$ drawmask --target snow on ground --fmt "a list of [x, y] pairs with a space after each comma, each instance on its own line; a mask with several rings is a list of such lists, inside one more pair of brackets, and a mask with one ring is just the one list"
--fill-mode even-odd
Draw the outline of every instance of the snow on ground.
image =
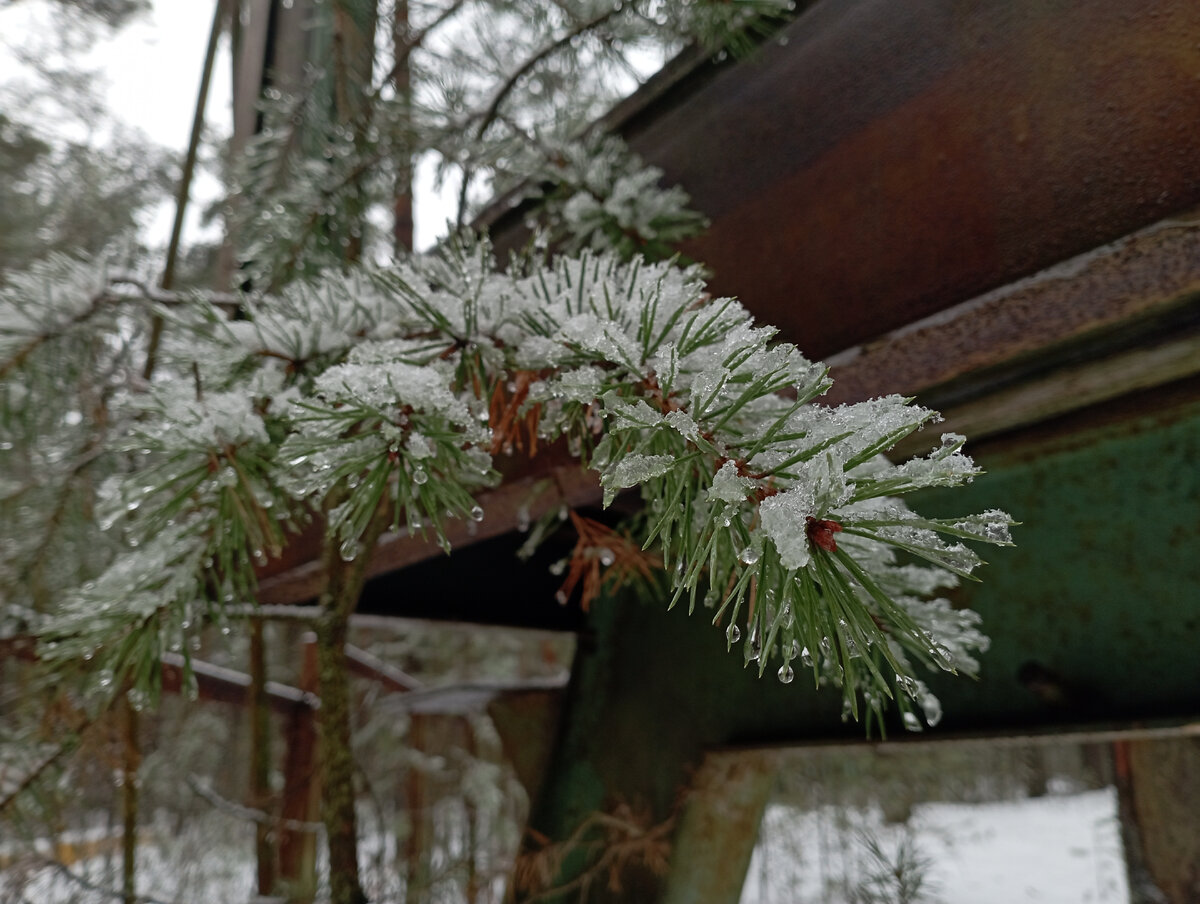
[[935, 904], [1016, 904], [1020, 902], [1051, 902], [1055, 904], [1128, 904], [1129, 896], [1118, 821], [1115, 789], [1106, 788], [1079, 793], [991, 803], [927, 803], [915, 805], [907, 824], [886, 825], [879, 810], [840, 810], [830, 807], [804, 812], [773, 804], [766, 813], [741, 900], [745, 904], [852, 904], [854, 892], [868, 877], [888, 868], [866, 848], [872, 838], [894, 866], [900, 846], [906, 842], [924, 880], [922, 894], [909, 900]]

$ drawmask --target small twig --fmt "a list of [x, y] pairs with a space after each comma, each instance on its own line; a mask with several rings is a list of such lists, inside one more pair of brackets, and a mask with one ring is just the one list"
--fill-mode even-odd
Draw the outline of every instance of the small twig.
[[378, 97], [379, 92], [396, 78], [407, 64], [412, 52], [421, 46], [430, 34], [443, 24], [464, 6], [466, 0], [456, 0], [451, 5], [447, 7], [427, 26], [406, 40], [402, 49], [397, 49], [396, 58], [392, 67], [384, 77], [375, 92], [374, 97]]
[[[35, 862], [60, 874], [83, 889], [117, 900], [127, 900], [126, 895], [120, 891], [96, 884], [72, 871], [65, 865], [57, 861], [47, 858], [40, 858]], [[137, 893], [132, 899], [139, 904], [176, 904], [176, 903]]]
[[186, 780], [188, 787], [198, 796], [219, 810], [232, 816], [259, 824], [273, 826], [295, 832], [320, 833], [324, 828], [322, 823], [291, 819], [277, 816], [227, 800], [202, 783], [195, 774], [190, 774]]
[[[577, 25], [530, 56], [523, 64], [513, 71], [499, 88], [482, 114], [475, 132], [476, 141], [481, 140], [485, 132], [496, 119], [504, 102], [516, 87], [537, 65], [567, 46], [578, 37], [602, 25], [622, 12], [632, 4], [620, 0], [604, 12]], [[464, 164], [458, 200], [457, 226], [461, 228], [464, 224], [467, 190], [473, 174]]]

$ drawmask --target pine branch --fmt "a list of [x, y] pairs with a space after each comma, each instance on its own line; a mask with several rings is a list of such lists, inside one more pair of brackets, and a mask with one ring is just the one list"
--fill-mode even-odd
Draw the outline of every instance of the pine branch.
[[[482, 140], [487, 130], [495, 120], [504, 102], [521, 81], [539, 64], [568, 46], [579, 37], [611, 20], [630, 6], [636, 6], [636, 1], [619, 0], [606, 11], [576, 25], [554, 41], [546, 45], [526, 59], [522, 64], [512, 71], [496, 91], [488, 105], [480, 115], [475, 131], [475, 141]], [[472, 174], [469, 169], [464, 167], [458, 200], [457, 224], [460, 229], [465, 222], [466, 196]]]

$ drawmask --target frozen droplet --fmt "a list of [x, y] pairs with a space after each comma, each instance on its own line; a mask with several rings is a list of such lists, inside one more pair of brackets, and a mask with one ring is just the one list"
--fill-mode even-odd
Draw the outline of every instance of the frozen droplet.
[[739, 557], [744, 564], [751, 565], [755, 564], [759, 559], [761, 555], [761, 549], [751, 544], [742, 550]]
[[937, 697], [930, 693], [925, 693], [918, 701], [924, 713], [926, 722], [930, 727], [934, 727], [941, 721], [943, 713], [940, 702]]
[[778, 679], [782, 684], [788, 684], [792, 682], [794, 678], [794, 671], [790, 664], [786, 663], [781, 666], [777, 673]]
[[727, 642], [732, 645], [740, 640], [741, 636], [741, 631], [737, 624], [731, 623], [728, 627], [726, 632]]
[[598, 550], [598, 558], [601, 564], [606, 567], [611, 566], [615, 561], [615, 555], [611, 549], [605, 547]]
[[758, 624], [756, 621], [751, 630], [750, 636], [747, 641], [749, 652], [749, 661], [757, 661], [760, 657], [762, 653], [762, 644]]
[[428, 480], [428, 473], [423, 469], [418, 468], [413, 471], [412, 478], [413, 483], [417, 485], [424, 485]]
[[903, 712], [903, 722], [905, 729], [911, 732], [918, 732], [923, 731], [923, 727], [919, 719], [916, 714], [910, 711]]
[[952, 655], [948, 647], [940, 643], [934, 643], [929, 650], [929, 655], [939, 667], [946, 671], [954, 671], [955, 668]]
[[470, 518], [476, 522], [481, 522], [484, 518], [484, 511], [482, 507], [478, 505], [474, 505], [470, 511]]
[[356, 538], [348, 538], [341, 543], [339, 549], [339, 553], [342, 560], [348, 562], [354, 560], [362, 550]]

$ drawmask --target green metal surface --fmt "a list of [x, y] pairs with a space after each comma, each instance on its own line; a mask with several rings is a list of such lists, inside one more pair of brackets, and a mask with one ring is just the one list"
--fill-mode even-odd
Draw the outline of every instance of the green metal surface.
[[[911, 501], [921, 511], [940, 516], [1001, 506], [1024, 523], [1014, 531], [1017, 548], [992, 550], [982, 583], [956, 589], [955, 601], [981, 611], [993, 642], [978, 682], [934, 674], [928, 681], [943, 700], [946, 716], [936, 731], [1017, 729], [1044, 723], [1194, 714], [1200, 707], [1200, 438], [1200, 402], [1167, 415], [1148, 414], [1015, 448], [976, 451], [988, 473], [967, 488], [927, 493]], [[625, 601], [593, 607], [594, 642], [581, 645], [566, 706], [562, 736], [530, 825], [551, 838], [563, 839], [591, 813], [624, 801], [648, 805], [657, 820], [670, 817], [704, 750], [719, 745], [862, 736], [862, 727], [841, 723], [839, 694], [815, 691], [800, 680], [786, 687], [741, 669], [741, 656], [725, 653], [724, 637], [703, 614]], [[1067, 704], [1053, 704], [1016, 678], [1021, 665], [1034, 660], [1061, 682]], [[655, 900], [658, 879], [640, 876], [638, 900]], [[631, 899], [593, 888], [588, 901]]]

